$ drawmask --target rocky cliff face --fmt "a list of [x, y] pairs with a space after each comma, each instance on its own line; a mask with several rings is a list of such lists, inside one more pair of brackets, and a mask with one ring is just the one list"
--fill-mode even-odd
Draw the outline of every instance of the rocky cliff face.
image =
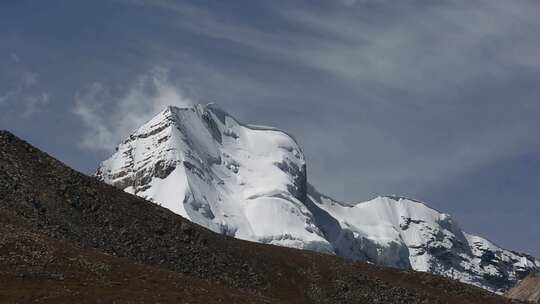
[[286, 133], [272, 128], [244, 125], [214, 105], [198, 106], [182, 108], [169, 107], [142, 126], [117, 147], [116, 153], [101, 164], [96, 174], [98, 178], [125, 191], [148, 199], [216, 232], [251, 241], [310, 250], [339, 255], [353, 259], [401, 268], [436, 273], [500, 293], [505, 291], [530, 272], [540, 266], [540, 262], [534, 258], [503, 249], [480, 237], [465, 233], [449, 215], [436, 211], [417, 201], [399, 197], [379, 197], [364, 203], [341, 203], [320, 193], [307, 183], [306, 165], [304, 155], [295, 140]]

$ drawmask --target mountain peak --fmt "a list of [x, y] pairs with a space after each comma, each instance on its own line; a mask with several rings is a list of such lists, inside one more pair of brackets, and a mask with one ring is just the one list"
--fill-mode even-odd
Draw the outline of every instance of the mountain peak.
[[392, 194], [393, 195], [383, 195], [379, 197], [384, 198], [390, 199], [397, 202], [404, 200], [422, 204], [426, 205], [423, 202], [409, 197]]
[[[306, 195], [306, 179], [304, 155], [294, 139], [282, 131], [248, 126], [240, 123], [213, 103], [183, 108], [169, 107], [146, 123], [120, 145], [113, 156], [101, 164], [97, 172], [99, 178], [128, 192], [144, 197], [162, 205], [177, 213], [217, 232], [245, 239], [301, 248], [315, 248], [324, 247], [330, 252], [330, 247], [304, 210], [298, 209]], [[266, 214], [273, 214], [276, 216], [265, 221]], [[296, 227], [294, 232], [286, 231], [292, 225]], [[273, 225], [279, 218], [283, 225]], [[283, 211], [287, 216], [279, 216]]]
[[465, 233], [450, 216], [429, 207], [422, 202], [395, 195], [377, 197], [371, 201], [359, 203], [342, 203], [320, 193], [308, 184], [305, 157], [300, 147], [291, 135], [271, 127], [261, 127], [243, 124], [214, 104], [199, 105], [184, 107], [168, 107], [142, 126], [119, 146], [116, 153], [102, 163], [97, 172], [98, 178], [123, 190], [150, 200], [218, 233], [256, 242], [317, 251], [404, 269], [411, 269], [439, 274], [501, 293], [511, 287], [515, 282], [540, 265], [536, 259], [503, 249], [483, 238]]

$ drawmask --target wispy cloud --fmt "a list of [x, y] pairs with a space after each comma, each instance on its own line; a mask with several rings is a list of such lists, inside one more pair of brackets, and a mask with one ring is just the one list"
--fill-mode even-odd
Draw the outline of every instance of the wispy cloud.
[[[385, 86], [391, 89], [432, 93], [441, 90], [458, 87], [468, 82], [511, 77], [515, 69], [525, 67], [540, 68], [540, 61], [533, 51], [540, 48], [540, 39], [527, 39], [540, 31], [540, 13], [535, 3], [528, 1], [483, 0], [458, 2], [443, 1], [420, 6], [406, 2], [389, 5], [389, 1], [363, 1], [345, 0], [336, 2], [353, 8], [342, 9], [338, 6], [324, 11], [317, 11], [305, 6], [277, 5], [270, 7], [286, 21], [295, 26], [293, 30], [265, 30], [237, 22], [233, 19], [219, 17], [199, 7], [172, 1], [125, 0], [121, 2], [157, 7], [174, 12], [179, 16], [170, 21], [177, 26], [212, 38], [226, 40], [253, 48], [271, 57], [293, 64], [300, 64], [335, 75], [356, 85], [369, 86]], [[375, 7], [379, 10], [368, 9]]]
[[20, 58], [17, 54], [12, 52], [10, 55], [11, 58], [13, 62], [18, 63], [20, 62]]
[[29, 118], [36, 113], [49, 104], [49, 93], [41, 87], [39, 80], [39, 75], [24, 64], [19, 56], [15, 53], [11, 53], [10, 56], [12, 63], [11, 69], [13, 77], [12, 84], [6, 91], [0, 94], [0, 107], [10, 108], [10, 111], [4, 110], [4, 113], [15, 113], [20, 117], [25, 119]]
[[122, 138], [126, 136], [136, 128], [169, 105], [182, 106], [192, 105], [192, 101], [184, 95], [180, 89], [170, 82], [167, 70], [161, 67], [156, 67], [146, 74], [140, 75], [127, 87], [121, 89], [120, 93], [113, 92], [110, 87], [99, 82], [92, 83], [84, 90], [77, 92], [75, 96], [75, 106], [73, 111], [80, 119], [85, 128], [85, 132], [81, 139], [80, 145], [88, 149], [111, 151], [117, 145]]
[[[298, 59], [309, 65], [329, 72], [356, 83], [382, 85], [407, 91], [434, 92], [456, 88], [470, 82], [479, 82], [512, 77], [517, 68], [525, 66], [539, 68], [540, 59], [529, 55], [531, 51], [540, 47], [540, 39], [527, 39], [540, 31], [540, 14], [533, 3], [526, 1], [512, 2], [495, 0], [481, 1], [443, 2], [421, 6], [403, 3], [395, 5], [395, 9], [382, 6], [384, 13], [367, 16], [360, 7], [353, 10], [315, 13], [307, 10], [293, 9], [282, 12], [288, 19], [302, 24], [316, 32], [318, 37], [297, 51]], [[330, 39], [321, 39], [321, 33]]]
[[[540, 39], [536, 39], [540, 26], [540, 11], [534, 1], [481, 0], [464, 2], [444, 1], [422, 5], [411, 2], [397, 2], [381, 0], [343, 0], [325, 10], [315, 9], [309, 5], [268, 5], [270, 9], [287, 23], [264, 29], [241, 22], [233, 18], [225, 18], [201, 7], [174, 1], [124, 0], [120, 2], [160, 8], [177, 14], [168, 21], [174, 26], [214, 39], [224, 40], [257, 50], [265, 57], [291, 65], [299, 65], [338, 77], [353, 87], [363, 91], [359, 96], [363, 96], [374, 88], [387, 92], [386, 96], [393, 97], [392, 103], [408, 102], [431, 107], [434, 113], [442, 110], [433, 104], [448, 103], [442, 107], [468, 108], [459, 104], [459, 95], [453, 100], [439, 97], [457, 94], [464, 88], [493, 82], [510, 80], [525, 68], [540, 69], [540, 58], [533, 53], [540, 48]], [[478, 104], [488, 105], [491, 100], [476, 100]], [[392, 96], [392, 89], [399, 93]]]
[[44, 92], [39, 95], [35, 95], [29, 96], [25, 98], [25, 104], [26, 102], [25, 108], [21, 115], [21, 117], [26, 118], [28, 118], [35, 114], [39, 112], [41, 108], [46, 106], [49, 105], [49, 97], [48, 93]]
[[[480, 0], [464, 2], [444, 1], [428, 3], [369, 0], [326, 2], [323, 10], [307, 2], [280, 4], [267, 3], [264, 7], [280, 20], [271, 27], [258, 26], [236, 16], [223, 17], [220, 13], [200, 6], [174, 1], [123, 0], [119, 2], [166, 10], [172, 18], [163, 20], [174, 28], [191, 32], [214, 41], [217, 46], [227, 42], [241, 52], [247, 49], [261, 58], [277, 64], [275, 71], [298, 68], [288, 76], [288, 81], [299, 85], [293, 90], [281, 90], [278, 85], [287, 86], [273, 78], [264, 83], [262, 73], [252, 90], [231, 81], [208, 81], [225, 72], [204, 62], [197, 68], [190, 64], [183, 72], [192, 76], [197, 75], [209, 91], [235, 92], [241, 100], [246, 93], [255, 100], [271, 91], [277, 104], [280, 100], [310, 99], [322, 109], [313, 122], [301, 121], [306, 127], [295, 127], [305, 133], [297, 135], [307, 146], [306, 153], [311, 154], [312, 177], [338, 190], [344, 178], [354, 190], [369, 193], [393, 189], [419, 193], [434, 185], [450, 181], [499, 159], [536, 149], [540, 143], [526, 131], [538, 126], [528, 113], [540, 108], [531, 102], [530, 96], [514, 101], [510, 112], [501, 97], [482, 93], [480, 98], [474, 98], [475, 87], [497, 83], [506, 84], [527, 69], [540, 70], [540, 61], [534, 51], [540, 49], [540, 40], [536, 35], [540, 30], [540, 11], [533, 1]], [[338, 79], [340, 89], [326, 87], [320, 98], [321, 91], [307, 84], [315, 75], [322, 75], [328, 79]], [[335, 104], [362, 117], [336, 117]], [[328, 176], [325, 164], [331, 164], [337, 175]], [[348, 159], [354, 166], [334, 166], [343, 159]], [[335, 146], [343, 147], [336, 155]]]

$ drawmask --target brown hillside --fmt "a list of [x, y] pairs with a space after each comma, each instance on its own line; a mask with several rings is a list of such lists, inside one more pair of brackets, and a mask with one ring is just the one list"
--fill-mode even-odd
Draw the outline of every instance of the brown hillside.
[[36, 300], [52, 303], [86, 302], [91, 303], [146, 303], [150, 302], [173, 303], [240, 303], [244, 302], [271, 303], [508, 303], [511, 301], [477, 288], [425, 273], [407, 272], [350, 261], [337, 257], [305, 251], [246, 242], [218, 235], [152, 203], [128, 194], [75, 171], [9, 133], [3, 130], [0, 134], [0, 283], [0, 302], [24, 303]]
[[506, 296], [513, 299], [517, 299], [534, 303], [540, 303], [540, 271], [535, 273], [531, 274], [508, 292]]

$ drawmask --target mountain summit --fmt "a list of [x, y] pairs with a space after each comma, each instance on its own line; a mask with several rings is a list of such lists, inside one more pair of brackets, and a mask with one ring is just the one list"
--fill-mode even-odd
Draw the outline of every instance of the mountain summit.
[[342, 203], [320, 193], [308, 183], [305, 158], [299, 145], [290, 135], [277, 129], [243, 124], [213, 104], [181, 108], [168, 107], [137, 130], [118, 146], [115, 153], [101, 164], [96, 174], [98, 178], [129, 193], [141, 196], [216, 232], [241, 239], [338, 255], [356, 260], [443, 275], [499, 293], [503, 293], [540, 265], [540, 261], [530, 256], [503, 249], [483, 238], [463, 232], [451, 216], [437, 211], [420, 202], [397, 196], [382, 196], [363, 203]]
[[199, 105], [188, 108], [168, 107], [140, 128], [118, 147], [116, 153], [109, 159], [103, 162], [97, 172], [99, 178], [126, 191], [151, 200], [213, 231], [243, 239], [272, 244], [331, 253], [333, 249], [314, 222], [311, 214], [303, 203], [306, 199], [306, 173], [304, 156], [297, 143], [288, 135], [281, 131], [270, 128], [244, 125], [213, 105]]

